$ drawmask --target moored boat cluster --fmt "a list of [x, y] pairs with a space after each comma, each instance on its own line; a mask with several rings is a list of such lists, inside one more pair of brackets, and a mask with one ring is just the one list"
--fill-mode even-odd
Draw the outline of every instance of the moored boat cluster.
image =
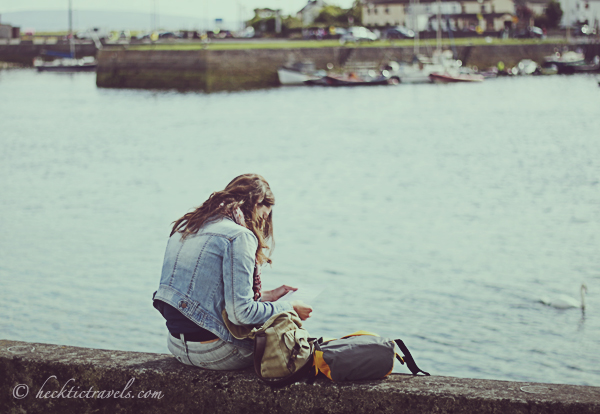
[[400, 62], [392, 61], [380, 67], [360, 68], [347, 68], [341, 72], [332, 71], [334, 65], [329, 65], [328, 71], [322, 70], [316, 70], [313, 62], [300, 62], [280, 67], [278, 71], [279, 80], [282, 85], [354, 86], [396, 85], [403, 83], [445, 83], [468, 82], [481, 82], [486, 79], [502, 76], [545, 75], [583, 73], [600, 73], [600, 57], [596, 55], [591, 62], [586, 61], [584, 54], [578, 51], [567, 51], [560, 53], [557, 49], [554, 54], [546, 57], [541, 64], [530, 59], [522, 59], [518, 64], [511, 68], [506, 67], [502, 61], [496, 66], [480, 72], [479, 68], [463, 66], [460, 60], [454, 59], [451, 51], [447, 50], [440, 53], [436, 53], [430, 58], [420, 55], [415, 55], [411, 62]]

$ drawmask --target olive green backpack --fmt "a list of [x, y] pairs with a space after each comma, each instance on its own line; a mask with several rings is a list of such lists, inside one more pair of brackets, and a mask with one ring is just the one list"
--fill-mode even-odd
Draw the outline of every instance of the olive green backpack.
[[238, 339], [244, 339], [249, 338], [254, 340], [254, 365], [257, 376], [264, 382], [272, 385], [283, 386], [307, 377], [313, 372], [313, 355], [315, 339], [309, 337], [308, 331], [302, 327], [301, 319], [295, 311], [287, 311], [274, 315], [260, 327], [241, 326], [232, 324], [227, 317], [227, 313], [224, 309], [222, 315], [227, 327], [234, 337]]

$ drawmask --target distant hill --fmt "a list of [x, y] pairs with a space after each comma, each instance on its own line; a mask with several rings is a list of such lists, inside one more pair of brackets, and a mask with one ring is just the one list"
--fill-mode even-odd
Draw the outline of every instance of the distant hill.
[[[146, 13], [102, 11], [73, 10], [73, 21], [74, 31], [83, 30], [94, 27], [98, 27], [109, 30], [133, 30], [148, 31], [152, 29], [152, 13]], [[1, 18], [1, 23], [10, 24], [14, 26], [19, 26], [23, 29], [32, 28], [39, 32], [68, 30], [68, 11], [50, 10], [52, 11], [27, 11], [2, 13]], [[158, 25], [160, 29], [169, 30], [190, 30], [215, 29], [214, 23], [202, 18], [159, 14], [158, 19]], [[227, 30], [236, 30], [240, 28], [240, 22], [224, 20], [220, 27]]]

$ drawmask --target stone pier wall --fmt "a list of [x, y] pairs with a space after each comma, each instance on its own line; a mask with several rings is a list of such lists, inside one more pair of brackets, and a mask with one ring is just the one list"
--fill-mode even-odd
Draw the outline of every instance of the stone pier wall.
[[[67, 54], [70, 53], [70, 46], [68, 43], [56, 44], [37, 44], [23, 41], [18, 44], [0, 44], [0, 62], [16, 63], [32, 67], [34, 58], [44, 56], [44, 51], [58, 52]], [[97, 50], [95, 44], [77, 44], [75, 48], [77, 58], [87, 56], [95, 56]], [[47, 56], [51, 61], [53, 57]]]
[[[105, 49], [100, 51], [98, 56], [97, 85], [101, 87], [132, 88], [167, 88], [200, 90], [208, 92], [221, 91], [230, 91], [278, 86], [277, 67], [297, 61], [313, 61], [317, 69], [326, 69], [330, 63], [336, 69], [353, 62], [364, 62], [385, 63], [391, 61], [410, 61], [413, 55], [413, 47], [388, 47], [355, 47], [264, 49], [229, 50], [147, 50]], [[537, 44], [460, 46], [456, 48], [456, 54], [466, 65], [475, 66], [482, 69], [497, 65], [502, 60], [508, 68], [516, 65], [521, 59], [528, 58], [541, 63], [544, 57], [564, 48], [563, 44], [541, 43]], [[580, 45], [585, 50], [590, 49], [590, 54], [594, 52], [597, 45]], [[432, 52], [425, 46], [420, 50], [427, 55]]]
[[600, 387], [468, 379], [435, 376], [435, 367], [422, 366], [434, 374], [430, 377], [396, 374], [382, 380], [345, 383], [334, 383], [325, 378], [317, 378], [313, 384], [299, 383], [278, 389], [273, 389], [259, 381], [251, 370], [231, 372], [209, 371], [183, 365], [170, 355], [104, 350], [6, 340], [0, 340], [0, 412], [4, 414], [135, 413], [196, 413], [245, 414], [249, 413], [296, 414], [398, 413], [423, 414], [439, 413], [470, 414], [474, 413], [581, 414], [600, 413]]

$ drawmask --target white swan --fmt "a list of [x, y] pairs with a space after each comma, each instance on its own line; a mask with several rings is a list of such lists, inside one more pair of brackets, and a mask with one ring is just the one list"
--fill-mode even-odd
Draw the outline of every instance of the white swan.
[[578, 300], [566, 295], [559, 295], [556, 299], [550, 300], [545, 297], [540, 300], [542, 304], [553, 307], [559, 309], [580, 308], [585, 311], [585, 295], [587, 292], [587, 286], [583, 283], [580, 290], [581, 296], [581, 301]]

